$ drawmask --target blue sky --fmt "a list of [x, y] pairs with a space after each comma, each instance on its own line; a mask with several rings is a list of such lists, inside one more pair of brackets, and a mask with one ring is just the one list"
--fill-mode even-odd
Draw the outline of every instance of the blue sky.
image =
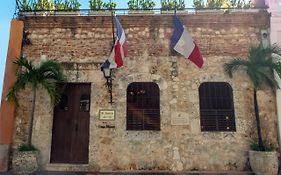
[[[10, 22], [13, 17], [13, 16], [15, 9], [15, 1], [17, 0], [5, 0], [5, 4], [0, 7], [0, 14], [1, 18], [0, 23], [0, 93], [2, 94], [3, 79], [4, 73], [5, 64], [7, 52], [8, 45], [9, 35]], [[117, 8], [127, 8], [127, 4], [128, 0], [112, 0], [117, 3]], [[89, 9], [88, 0], [80, 0], [78, 1], [82, 4], [81, 8], [84, 9]], [[186, 2], [186, 6], [188, 7], [192, 7], [191, 2], [193, 1], [191, 0], [185, 0]], [[156, 7], [160, 8], [160, 0], [154, 0], [156, 4]], [[108, 1], [110, 0], [104, 0], [106, 1], [104, 2]]]

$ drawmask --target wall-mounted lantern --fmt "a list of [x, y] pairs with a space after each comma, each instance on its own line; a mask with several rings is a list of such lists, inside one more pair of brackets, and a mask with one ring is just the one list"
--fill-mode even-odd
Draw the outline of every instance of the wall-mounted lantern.
[[110, 99], [109, 103], [113, 104], [111, 103], [113, 103], [112, 98], [112, 69], [108, 67], [101, 67], [101, 71], [103, 71], [104, 78], [106, 78], [107, 82], [106, 81], [106, 86], [107, 86], [110, 97]]

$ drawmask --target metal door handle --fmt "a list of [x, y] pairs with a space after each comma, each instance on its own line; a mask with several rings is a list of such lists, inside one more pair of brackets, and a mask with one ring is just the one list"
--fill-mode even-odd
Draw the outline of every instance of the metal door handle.
[[78, 123], [76, 123], [75, 126], [75, 130], [77, 133], [78, 129]]

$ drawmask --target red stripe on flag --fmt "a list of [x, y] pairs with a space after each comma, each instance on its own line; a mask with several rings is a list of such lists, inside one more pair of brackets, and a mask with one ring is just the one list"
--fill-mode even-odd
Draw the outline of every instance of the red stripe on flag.
[[127, 42], [125, 41], [122, 46], [125, 58], [126, 56], [127, 58], [128, 54]]
[[119, 40], [118, 40], [115, 46], [115, 54], [114, 58], [116, 65], [117, 63], [117, 68], [121, 67], [123, 65], [123, 61], [121, 53], [121, 46]]
[[197, 46], [194, 42], [195, 46], [192, 52], [189, 56], [188, 59], [198, 66], [199, 68], [203, 68], [202, 67], [204, 63], [203, 58], [199, 50], [198, 46]]

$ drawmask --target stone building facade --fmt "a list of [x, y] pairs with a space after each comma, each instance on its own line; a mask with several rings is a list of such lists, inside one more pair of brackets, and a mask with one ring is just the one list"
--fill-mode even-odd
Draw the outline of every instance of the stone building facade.
[[[256, 131], [253, 104], [253, 88], [249, 80], [242, 73], [238, 73], [231, 79], [224, 73], [223, 64], [235, 57], [246, 57], [249, 46], [261, 44], [262, 39], [261, 31], [269, 28], [269, 13], [263, 12], [242, 12], [180, 15], [181, 19], [199, 46], [205, 61], [204, 67], [200, 70], [192, 63], [181, 56], [172, 56], [170, 52], [169, 43], [173, 28], [172, 15], [162, 15], [138, 16], [122, 15], [118, 17], [126, 33], [129, 55], [126, 59], [124, 66], [114, 72], [113, 89], [113, 104], [108, 103], [109, 97], [104, 78], [100, 68], [101, 63], [105, 61], [110, 52], [112, 44], [112, 38], [111, 17], [101, 16], [66, 16], [28, 17], [24, 18], [24, 28], [32, 45], [23, 45], [22, 54], [36, 63], [40, 62], [43, 54], [47, 59], [53, 59], [63, 63], [69, 83], [90, 83], [90, 106], [88, 160], [86, 164], [50, 163], [54, 117], [54, 109], [51, 105], [46, 91], [40, 89], [36, 101], [35, 118], [33, 128], [33, 143], [40, 151], [40, 165], [42, 169], [53, 170], [66, 170], [70, 171], [79, 170], [91, 171], [100, 170], [172, 170], [176, 171], [185, 170], [245, 170], [249, 169], [248, 160], [248, 152], [250, 145], [256, 138]], [[235, 124], [235, 131], [207, 132], [201, 130], [199, 92], [200, 85], [206, 82], [225, 82], [231, 86], [233, 97]], [[127, 103], [127, 89], [130, 84], [136, 82], [152, 82], [158, 84], [160, 95], [160, 131], [134, 131], [126, 129]], [[258, 92], [263, 136], [278, 149], [275, 97], [270, 88]], [[30, 87], [20, 92], [19, 106], [16, 110], [16, 116], [13, 147], [15, 148], [26, 139], [26, 126], [31, 106]], [[100, 119], [100, 111], [106, 109], [115, 109], [115, 119], [109, 121]], [[183, 123], [175, 120], [180, 116], [185, 119]]]

